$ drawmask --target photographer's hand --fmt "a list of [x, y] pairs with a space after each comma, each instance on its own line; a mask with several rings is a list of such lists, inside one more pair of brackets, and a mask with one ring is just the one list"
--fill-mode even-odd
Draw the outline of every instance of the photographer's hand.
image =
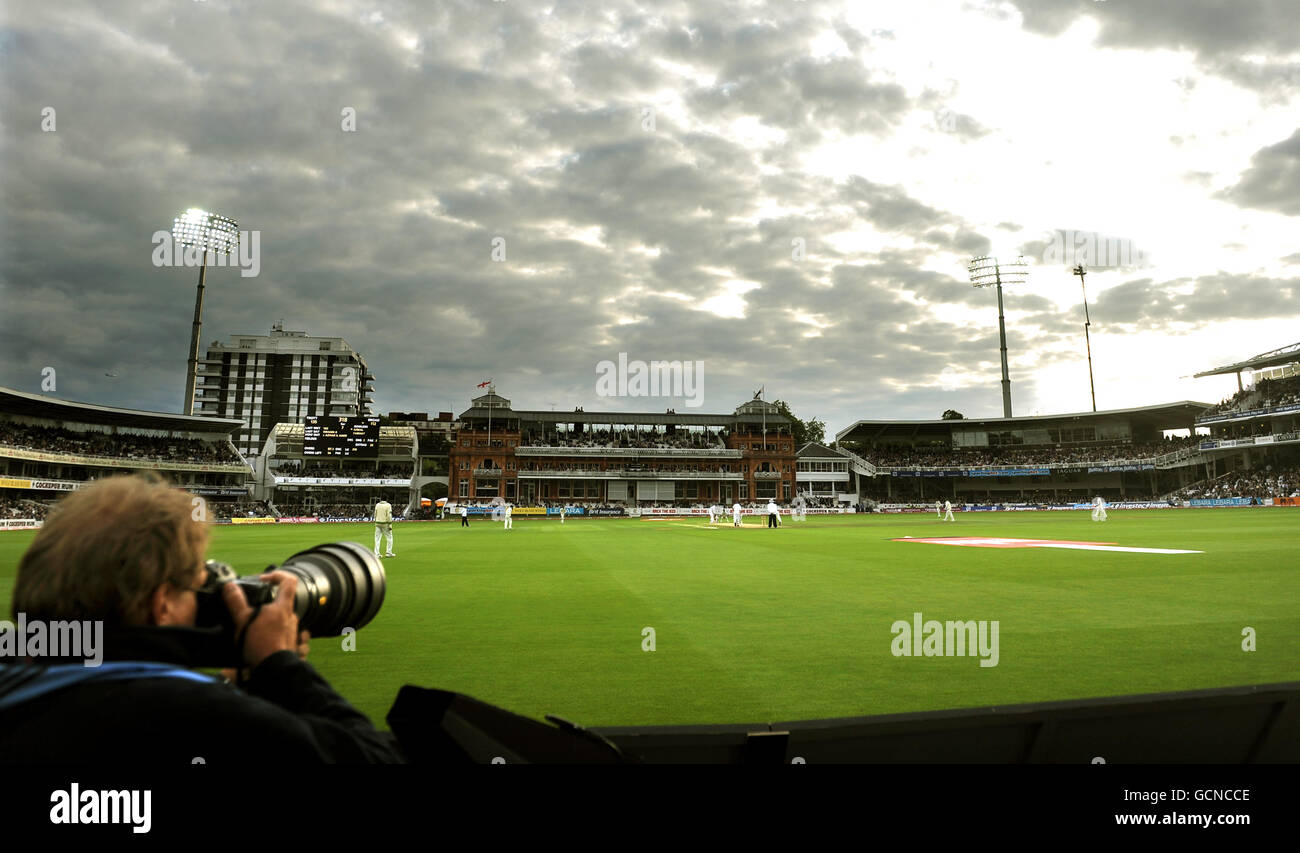
[[255, 619], [241, 589], [232, 583], [224, 584], [221, 592], [231, 614], [237, 636], [244, 631], [243, 656], [249, 668], [255, 668], [267, 657], [280, 651], [289, 650], [302, 656], [306, 646], [305, 638], [299, 638], [298, 619], [293, 607], [297, 578], [286, 572], [274, 571], [263, 575], [259, 579], [277, 585], [276, 597], [271, 603], [262, 606]]

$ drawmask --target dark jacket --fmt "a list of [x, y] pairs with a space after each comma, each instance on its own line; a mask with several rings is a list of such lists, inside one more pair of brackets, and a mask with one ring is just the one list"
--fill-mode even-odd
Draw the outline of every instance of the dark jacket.
[[[198, 763], [232, 766], [244, 764], [392, 763], [404, 760], [391, 735], [379, 731], [294, 652], [281, 651], [263, 660], [242, 688], [220, 682], [166, 676], [94, 681], [65, 687], [0, 710], [0, 764], [57, 764], [176, 765]], [[108, 644], [105, 660], [162, 662], [184, 667], [192, 665], [174, 641], [175, 629], [137, 629], [131, 637]], [[12, 660], [5, 660], [5, 670], [13, 676]]]

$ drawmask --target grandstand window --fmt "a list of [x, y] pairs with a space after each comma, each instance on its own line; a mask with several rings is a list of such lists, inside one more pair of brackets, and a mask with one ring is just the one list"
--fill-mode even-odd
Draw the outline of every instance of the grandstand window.
[[739, 500], [748, 500], [748, 483], [743, 482], [739, 484]]
[[468, 482], [463, 480], [459, 483], [459, 496], [462, 498], [468, 498]]
[[791, 496], [791, 487], [789, 483], [785, 483], [782, 490], [783, 492], [783, 500], [789, 500]]

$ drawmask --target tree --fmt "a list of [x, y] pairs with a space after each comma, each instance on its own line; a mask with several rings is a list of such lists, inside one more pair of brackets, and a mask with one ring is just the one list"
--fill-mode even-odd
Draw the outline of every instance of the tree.
[[805, 421], [796, 417], [785, 402], [777, 399], [774, 403], [780, 413], [790, 418], [792, 422], [791, 428], [796, 447], [808, 442], [816, 442], [820, 443], [825, 441], [825, 422], [820, 420], [812, 419]]
[[956, 410], [949, 409], [945, 411], [942, 416], [942, 420], [959, 420], [964, 419], [964, 415]]

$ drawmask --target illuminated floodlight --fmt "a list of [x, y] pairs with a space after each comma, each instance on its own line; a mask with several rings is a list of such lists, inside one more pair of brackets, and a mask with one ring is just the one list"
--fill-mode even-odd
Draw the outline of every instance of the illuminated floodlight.
[[996, 286], [998, 300], [1003, 407], [1005, 418], [1012, 418], [1012, 412], [1002, 289], [1003, 284], [1024, 284], [1028, 278], [1028, 268], [1022, 256], [1017, 256], [1014, 261], [1004, 262], [993, 256], [981, 256], [971, 260], [968, 267], [971, 284], [977, 288]]
[[208, 212], [198, 208], [191, 208], [174, 219], [173, 238], [180, 245], [197, 248], [203, 252], [193, 320], [183, 411], [187, 415], [193, 415], [196, 386], [207, 253], [229, 254], [236, 250], [239, 244], [239, 234], [237, 222], [233, 219]]
[[174, 220], [173, 237], [180, 245], [193, 246], [205, 251], [211, 251], [222, 254], [229, 254], [239, 246], [239, 235], [238, 226], [235, 220], [196, 208], [191, 208]]

